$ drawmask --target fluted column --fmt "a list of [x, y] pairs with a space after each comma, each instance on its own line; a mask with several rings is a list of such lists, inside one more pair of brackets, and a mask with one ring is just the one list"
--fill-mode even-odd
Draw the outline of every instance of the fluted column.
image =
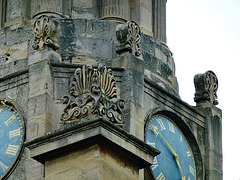
[[166, 42], [166, 0], [153, 0], [153, 29], [154, 37], [155, 37], [163, 42], [167, 43]]
[[127, 22], [130, 18], [130, 13], [129, 0], [102, 0], [101, 9], [101, 19], [106, 20], [123, 23]]

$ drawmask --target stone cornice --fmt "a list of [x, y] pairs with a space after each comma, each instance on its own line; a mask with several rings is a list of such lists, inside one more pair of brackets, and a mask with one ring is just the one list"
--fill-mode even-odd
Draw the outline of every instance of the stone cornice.
[[152, 164], [154, 156], [160, 153], [159, 151], [146, 144], [146, 143], [104, 119], [99, 117], [94, 118], [89, 118], [83, 119], [83, 121], [70, 124], [58, 130], [49, 133], [43, 136], [27, 142], [25, 144], [30, 150], [30, 156], [38, 161], [42, 163], [50, 157], [54, 157], [69, 151], [75, 150], [80, 147], [87, 146], [93, 144], [103, 144], [109, 148], [129, 158], [135, 162], [141, 169]]

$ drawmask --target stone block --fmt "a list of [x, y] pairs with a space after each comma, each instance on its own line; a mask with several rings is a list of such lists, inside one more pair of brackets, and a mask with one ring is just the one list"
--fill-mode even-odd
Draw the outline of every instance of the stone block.
[[[47, 93], [51, 94], [53, 93], [53, 89], [52, 76], [50, 71], [49, 66], [47, 61], [42, 61], [44, 62], [41, 62], [29, 67], [29, 98], [34, 97]], [[38, 72], [40, 73], [35, 73]]]
[[160, 49], [156, 48], [155, 49], [155, 57], [159, 58], [161, 60], [166, 64], [167, 64], [167, 57]]
[[46, 133], [51, 131], [52, 129], [52, 114], [47, 113], [32, 117], [28, 117], [27, 126], [28, 128], [26, 136], [26, 140], [30, 140], [35, 138], [38, 137], [45, 135]]
[[10, 45], [6, 45], [2, 47], [1, 47], [0, 51], [0, 55], [1, 55], [5, 54], [8, 50], [9, 47], [11, 49], [9, 50], [10, 56], [8, 62], [9, 62], [21, 59], [26, 59], [28, 56], [28, 42], [26, 41], [18, 44], [16, 44], [9, 46]]

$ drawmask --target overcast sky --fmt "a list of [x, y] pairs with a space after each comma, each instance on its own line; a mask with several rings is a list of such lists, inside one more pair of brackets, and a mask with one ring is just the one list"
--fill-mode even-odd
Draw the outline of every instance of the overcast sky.
[[219, 104], [216, 106], [223, 110], [222, 122], [223, 126], [223, 180], [240, 180], [240, 104], [240, 17], [240, 0], [167, 0], [167, 43], [174, 56], [176, 67], [176, 75], [178, 79], [181, 99], [194, 106], [196, 104], [193, 100], [195, 91], [193, 80], [195, 74], [202, 73], [211, 70], [215, 73], [218, 78], [219, 87], [217, 92]]

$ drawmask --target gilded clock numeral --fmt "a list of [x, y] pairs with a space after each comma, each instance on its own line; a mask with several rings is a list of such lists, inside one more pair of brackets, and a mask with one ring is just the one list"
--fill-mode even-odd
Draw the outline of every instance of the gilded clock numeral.
[[169, 129], [171, 132], [175, 134], [175, 131], [173, 123], [169, 121], [167, 121], [169, 125]]
[[157, 138], [158, 134], [153, 128], [152, 125], [149, 125], [148, 129], [152, 130]]
[[186, 152], [188, 157], [192, 156], [191, 155], [191, 152], [189, 151]]
[[6, 121], [5, 120], [5, 124], [8, 126], [16, 117], [14, 114]]
[[19, 146], [9, 144], [7, 150], [6, 149], [6, 154], [8, 154], [16, 156], [17, 152]]
[[191, 180], [189, 176], [187, 180]]
[[189, 172], [194, 176], [195, 176], [195, 172], [194, 168], [192, 168], [189, 164]]
[[161, 119], [157, 119], [156, 121], [157, 121], [161, 128], [161, 131], [166, 129]]
[[3, 163], [0, 161], [1, 168], [2, 168], [4, 172], [8, 169], [8, 166], [7, 166]]
[[20, 128], [10, 131], [9, 132], [9, 137], [11, 140], [11, 138], [16, 136], [20, 136]]
[[155, 148], [155, 142], [149, 142], [147, 139], [147, 144]]
[[155, 179], [158, 180], [165, 180], [165, 178], [162, 172], [161, 172], [157, 178]]
[[182, 138], [183, 138], [181, 133], [180, 140], [182, 143]]
[[153, 170], [157, 167], [158, 167], [158, 162], [156, 157], [154, 157], [153, 163], [151, 167], [152, 171]]

